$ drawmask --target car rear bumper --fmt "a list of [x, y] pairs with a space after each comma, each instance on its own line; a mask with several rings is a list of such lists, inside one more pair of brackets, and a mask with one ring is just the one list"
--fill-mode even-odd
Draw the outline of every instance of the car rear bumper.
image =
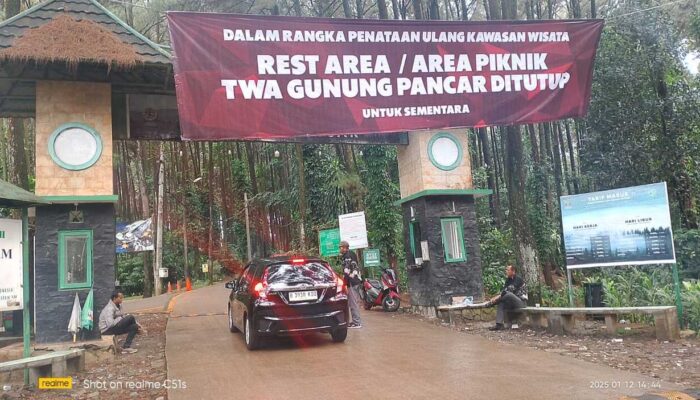
[[302, 334], [323, 331], [332, 331], [341, 327], [347, 326], [347, 313], [346, 309], [336, 309], [326, 312], [309, 315], [280, 315], [271, 310], [262, 310], [255, 314], [255, 323], [256, 329], [259, 334], [273, 336], [277, 335], [281, 336]]

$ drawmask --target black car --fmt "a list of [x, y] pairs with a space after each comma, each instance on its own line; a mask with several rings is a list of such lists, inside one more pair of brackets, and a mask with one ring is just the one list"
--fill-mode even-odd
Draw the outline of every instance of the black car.
[[255, 260], [248, 264], [238, 279], [225, 284], [231, 290], [227, 309], [230, 332], [243, 331], [247, 347], [251, 350], [259, 347], [261, 337], [297, 335], [315, 332], [329, 332], [334, 342], [343, 342], [347, 336], [348, 307], [347, 298], [347, 289], [342, 278], [335, 273], [326, 261], [313, 258], [282, 256], [265, 259]]

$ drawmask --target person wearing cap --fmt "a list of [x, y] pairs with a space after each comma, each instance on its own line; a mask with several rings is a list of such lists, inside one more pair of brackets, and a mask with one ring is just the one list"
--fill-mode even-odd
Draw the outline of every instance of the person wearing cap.
[[360, 312], [360, 300], [359, 289], [362, 282], [360, 270], [357, 257], [355, 253], [349, 249], [349, 243], [346, 241], [340, 241], [340, 254], [341, 264], [343, 268], [345, 281], [348, 288], [348, 300], [351, 316], [351, 321], [348, 325], [348, 328], [358, 329], [362, 327]]

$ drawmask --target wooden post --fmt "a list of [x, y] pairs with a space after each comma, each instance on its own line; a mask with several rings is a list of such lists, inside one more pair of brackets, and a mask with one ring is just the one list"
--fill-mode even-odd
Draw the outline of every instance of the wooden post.
[[246, 231], [247, 253], [247, 260], [248, 262], [252, 260], [252, 251], [251, 247], [250, 228], [249, 213], [248, 202], [248, 198], [247, 193], [244, 193], [244, 199], [245, 217]]
[[563, 329], [565, 333], [573, 333], [575, 329], [575, 318], [573, 314], [562, 314], [562, 323]]
[[677, 264], [673, 262], [672, 269], [674, 284], [675, 299], [676, 303], [677, 311], [677, 319], [681, 328], [684, 324], [683, 311], [683, 306], [681, 296], [680, 282]]
[[612, 335], [616, 333], [617, 325], [617, 315], [615, 314], [607, 314], [605, 315], [604, 315], [606, 327], [607, 332]]
[[672, 341], [678, 339], [680, 336], [678, 320], [676, 310], [666, 310], [668, 311], [658, 312], [654, 314], [654, 318], [657, 340], [664, 341]]
[[156, 257], [156, 261], [154, 265], [154, 287], [156, 296], [162, 294], [162, 282], [159, 274], [159, 270], [162, 266], [162, 247], [163, 210], [164, 188], [164, 159], [163, 144], [161, 141], [160, 148], [158, 180], [157, 207]]
[[564, 333], [563, 321], [562, 320], [562, 314], [552, 312], [547, 315], [548, 327], [548, 331], [553, 334], [560, 335]]
[[[22, 246], [23, 268], [23, 280], [22, 284], [23, 294], [23, 357], [25, 358], [30, 357], [31, 353], [30, 348], [30, 331], [31, 327], [30, 320], [30, 312], [29, 308], [30, 300], [29, 255], [30, 245], [29, 245], [28, 222], [28, 210], [26, 207], [22, 209]], [[30, 376], [29, 371], [26, 367], [24, 370], [24, 384], [29, 386], [30, 380]]]
[[187, 225], [188, 224], [187, 217], [187, 205], [184, 201], [185, 196], [183, 196], [183, 239], [184, 273], [184, 277], [186, 284], [190, 281], [189, 266], [188, 248]]
[[571, 270], [570, 270], [567, 265], [567, 279], [568, 289], [569, 305], [570, 307], [574, 307], [573, 291], [572, 284], [572, 277]]

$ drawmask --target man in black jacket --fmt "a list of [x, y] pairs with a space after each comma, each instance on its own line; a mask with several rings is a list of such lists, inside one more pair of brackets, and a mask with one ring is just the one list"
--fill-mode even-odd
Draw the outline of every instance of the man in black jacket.
[[506, 312], [526, 307], [526, 303], [528, 299], [527, 291], [525, 282], [521, 277], [516, 275], [516, 267], [510, 264], [506, 269], [507, 279], [501, 293], [490, 300], [490, 304], [498, 304], [496, 320], [496, 325], [489, 329], [494, 331], [504, 329], [504, 318]]
[[359, 292], [362, 281], [357, 257], [355, 253], [349, 249], [349, 243], [346, 241], [340, 241], [341, 262], [344, 272], [345, 281], [348, 288], [348, 302], [352, 319], [348, 326], [350, 328], [361, 328], [362, 326], [360, 314], [360, 300]]

